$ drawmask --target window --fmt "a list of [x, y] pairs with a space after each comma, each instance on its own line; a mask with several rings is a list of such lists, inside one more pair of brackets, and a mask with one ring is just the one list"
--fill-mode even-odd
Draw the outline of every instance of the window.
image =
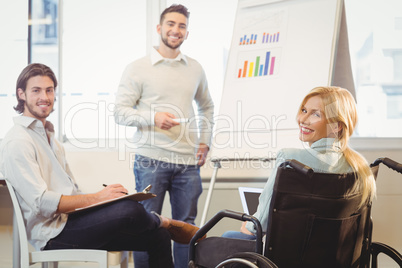
[[402, 78], [402, 2], [398, 0], [346, 0], [345, 4], [349, 37], [349, 44], [355, 83], [360, 120], [357, 131], [357, 137], [402, 137], [402, 131]]
[[[59, 61], [58, 38], [59, 37], [58, 30], [58, 0], [30, 0], [30, 21], [28, 31], [29, 31], [28, 62], [31, 63], [42, 63], [48, 66], [53, 70], [57, 78], [59, 75]], [[59, 114], [60, 110], [58, 105], [59, 101], [56, 101], [54, 111], [49, 117], [49, 119], [54, 125], [57, 131], [59, 128]], [[14, 80], [16, 81], [17, 77], [15, 75]]]
[[[59, 90], [62, 94], [56, 103], [55, 111], [50, 119], [56, 126], [61, 125], [63, 131], [56, 131], [71, 140], [76, 139], [88, 142], [88, 147], [100, 146], [98, 139], [105, 139], [111, 141], [118, 137], [128, 138], [136, 128], [121, 128], [115, 124], [111, 112], [119, 80], [125, 66], [132, 61], [147, 54], [146, 39], [156, 34], [145, 31], [148, 0], [30, 0], [30, 29], [28, 35], [28, 2], [23, 0], [15, 0], [0, 6], [0, 23], [14, 27], [0, 27], [2, 39], [0, 53], [1, 59], [0, 70], [4, 75], [0, 82], [0, 109], [4, 119], [0, 134], [1, 139], [12, 125], [12, 117], [16, 115], [12, 108], [16, 103], [14, 90], [16, 78], [28, 61], [45, 63], [53, 69], [61, 82]], [[402, 137], [402, 41], [402, 0], [345, 0], [351, 58], [360, 118], [356, 136], [361, 137]], [[182, 46], [182, 51], [200, 62], [206, 72], [210, 90], [218, 112], [224, 80], [226, 59], [229, 52], [237, 4], [237, 0], [228, 0], [216, 1], [166, 0], [166, 6], [176, 3], [182, 3], [190, 9], [189, 37]], [[63, 3], [62, 12], [63, 36], [57, 32], [59, 20], [58, 15], [59, 2]], [[61, 59], [61, 75], [59, 75], [59, 54]], [[26, 42], [29, 36], [30, 43], [29, 50]], [[61, 40], [61, 51], [57, 51]]]
[[[133, 128], [120, 128], [114, 123], [113, 110], [115, 95], [124, 68], [132, 61], [146, 55], [146, 35], [145, 31], [146, 13], [146, 0], [64, 0], [63, 11], [63, 23], [62, 69], [63, 115], [63, 121], [64, 133], [67, 139], [78, 141], [81, 148], [89, 148], [115, 146], [104, 142], [113, 142], [120, 134], [124, 137], [132, 137], [125, 131], [134, 131]], [[117, 132], [123, 129], [123, 133]]]
[[13, 124], [12, 117], [17, 115], [13, 108], [17, 103], [15, 92], [16, 79], [21, 71], [27, 64], [27, 57], [28, 19], [28, 5], [26, 0], [16, 0], [0, 4], [0, 34], [1, 38], [0, 47], [0, 72], [2, 75], [0, 81], [0, 111], [2, 119], [1, 120], [2, 127], [0, 129], [0, 139], [2, 139]]

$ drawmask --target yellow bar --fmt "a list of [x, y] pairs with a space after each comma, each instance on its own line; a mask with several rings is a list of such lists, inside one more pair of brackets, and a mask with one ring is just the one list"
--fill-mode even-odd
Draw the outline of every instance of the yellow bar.
[[250, 62], [250, 66], [249, 70], [248, 77], [252, 77], [253, 71], [254, 62]]

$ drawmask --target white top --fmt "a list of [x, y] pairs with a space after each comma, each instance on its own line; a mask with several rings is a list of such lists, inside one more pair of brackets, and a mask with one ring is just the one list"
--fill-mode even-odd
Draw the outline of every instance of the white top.
[[[164, 58], [158, 53], [157, 48], [153, 48], [150, 56], [144, 57], [129, 64], [124, 71], [117, 91], [114, 114], [116, 123], [124, 125], [138, 127], [134, 136], [135, 152], [142, 155], [167, 162], [195, 165], [195, 156], [200, 142], [210, 145], [212, 134], [214, 105], [208, 89], [206, 77], [202, 66], [195, 60], [180, 53], [175, 59]], [[162, 130], [154, 125], [154, 116], [156, 112], [170, 112], [177, 118], [189, 118], [189, 123], [175, 126], [168, 130]], [[193, 107], [194, 100], [198, 107], [198, 128]]]
[[38, 250], [42, 250], [48, 240], [57, 236], [63, 229], [67, 220], [67, 214], [56, 214], [61, 195], [72, 195], [80, 193], [66, 160], [63, 146], [54, 138], [54, 129], [52, 124], [47, 120], [45, 129], [41, 121], [30, 117], [22, 116], [14, 117], [14, 127], [7, 133], [0, 146], [0, 171], [15, 189], [18, 200], [22, 211], [26, 226], [28, 239], [31, 244]]

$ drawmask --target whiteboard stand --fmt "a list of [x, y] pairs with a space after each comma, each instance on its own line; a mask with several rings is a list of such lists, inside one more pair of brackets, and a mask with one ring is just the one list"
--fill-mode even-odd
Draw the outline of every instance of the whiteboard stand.
[[211, 160], [214, 164], [214, 168], [209, 187], [206, 199], [202, 216], [200, 226], [203, 226], [205, 223], [209, 207], [212, 194], [216, 180], [217, 174], [220, 167], [221, 169], [221, 162], [224, 161], [231, 161], [229, 162], [236, 161], [256, 161], [269, 162], [273, 160], [275, 160], [275, 158], [224, 158], [220, 159], [216, 158]]

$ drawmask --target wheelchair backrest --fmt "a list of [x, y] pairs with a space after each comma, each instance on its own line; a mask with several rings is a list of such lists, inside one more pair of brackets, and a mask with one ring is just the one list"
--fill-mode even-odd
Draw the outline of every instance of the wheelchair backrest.
[[355, 173], [342, 174], [314, 173], [303, 174], [292, 168], [284, 166], [278, 168], [270, 210], [264, 255], [281, 268], [292, 267], [349, 267], [358, 266], [361, 258], [365, 258], [368, 245], [371, 241], [370, 217], [371, 203], [359, 208], [361, 193], [352, 191], [355, 181]]

